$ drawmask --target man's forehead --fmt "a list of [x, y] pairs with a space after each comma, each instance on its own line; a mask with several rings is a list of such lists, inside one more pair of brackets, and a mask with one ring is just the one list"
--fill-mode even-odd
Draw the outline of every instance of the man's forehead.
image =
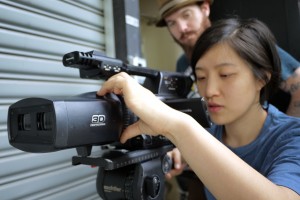
[[199, 5], [195, 3], [196, 4], [193, 4], [187, 5], [176, 10], [165, 17], [165, 20], [169, 20], [175, 18], [185, 12], [192, 10], [199, 9], [200, 11], [199, 6]]

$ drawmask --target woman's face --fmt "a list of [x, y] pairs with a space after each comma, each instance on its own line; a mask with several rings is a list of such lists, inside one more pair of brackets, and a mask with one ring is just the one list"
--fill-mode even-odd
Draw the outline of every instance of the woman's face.
[[261, 107], [259, 103], [259, 95], [263, 84], [255, 78], [249, 65], [226, 43], [222, 43], [214, 46], [207, 51], [198, 61], [195, 68], [197, 85], [200, 95], [206, 98], [209, 113], [213, 122], [220, 125], [224, 125], [236, 122], [246, 116], [250, 111]]

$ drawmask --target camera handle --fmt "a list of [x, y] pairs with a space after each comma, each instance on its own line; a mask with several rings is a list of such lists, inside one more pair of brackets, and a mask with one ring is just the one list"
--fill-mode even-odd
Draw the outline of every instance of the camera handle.
[[[102, 149], [99, 151], [92, 152], [88, 157], [83, 154], [77, 156], [73, 156], [72, 161], [72, 165], [77, 165], [82, 164], [94, 166], [98, 166], [103, 168], [106, 170], [112, 170], [130, 165], [145, 162], [161, 156], [172, 150], [174, 147], [175, 146], [172, 144], [167, 145], [156, 148], [148, 149], [133, 150], [135, 151], [123, 149]], [[78, 147], [77, 150], [78, 152]]]
[[146, 149], [130, 151], [125, 149], [105, 149], [98, 152], [94, 152], [89, 156], [74, 156], [72, 159], [72, 165], [86, 164], [85, 165], [99, 166], [97, 178], [97, 190], [102, 199], [107, 200], [114, 200], [121, 199], [130, 200], [151, 199], [156, 200], [163, 199], [164, 189], [165, 174], [171, 170], [172, 166], [172, 162], [170, 158], [166, 153], [170, 151], [175, 147], [171, 144], [169, 145], [163, 146], [153, 149]]

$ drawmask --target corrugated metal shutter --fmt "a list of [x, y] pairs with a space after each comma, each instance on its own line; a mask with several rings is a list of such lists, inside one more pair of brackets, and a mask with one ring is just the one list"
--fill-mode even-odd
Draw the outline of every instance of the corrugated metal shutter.
[[114, 56], [113, 30], [112, 11], [112, 2], [108, 0], [49, 0], [45, 1], [37, 0], [0, 0], [0, 199], [60, 199], [100, 199], [96, 191], [96, 180], [97, 168], [92, 168], [88, 166], [72, 166], [71, 159], [76, 153], [75, 149], [65, 150], [53, 153], [37, 154], [26, 153], [9, 146], [7, 132], [7, 112], [9, 105], [21, 99], [34, 96], [71, 96], [86, 92], [95, 91], [99, 89], [101, 82], [94, 80], [84, 80], [79, 78], [79, 70], [63, 67], [61, 61], [64, 54], [76, 50], [80, 51], [99, 50], [105, 52], [110, 56]]

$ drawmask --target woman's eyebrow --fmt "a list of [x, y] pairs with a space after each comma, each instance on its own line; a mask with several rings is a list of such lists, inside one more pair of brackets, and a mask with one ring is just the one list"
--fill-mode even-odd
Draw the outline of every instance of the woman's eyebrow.
[[[226, 67], [235, 67], [237, 66], [233, 63], [227, 62], [223, 62], [225, 63], [220, 63], [216, 65], [212, 66], [215, 68]], [[195, 70], [204, 70], [206, 67], [199, 65], [198, 64], [195, 68]]]

